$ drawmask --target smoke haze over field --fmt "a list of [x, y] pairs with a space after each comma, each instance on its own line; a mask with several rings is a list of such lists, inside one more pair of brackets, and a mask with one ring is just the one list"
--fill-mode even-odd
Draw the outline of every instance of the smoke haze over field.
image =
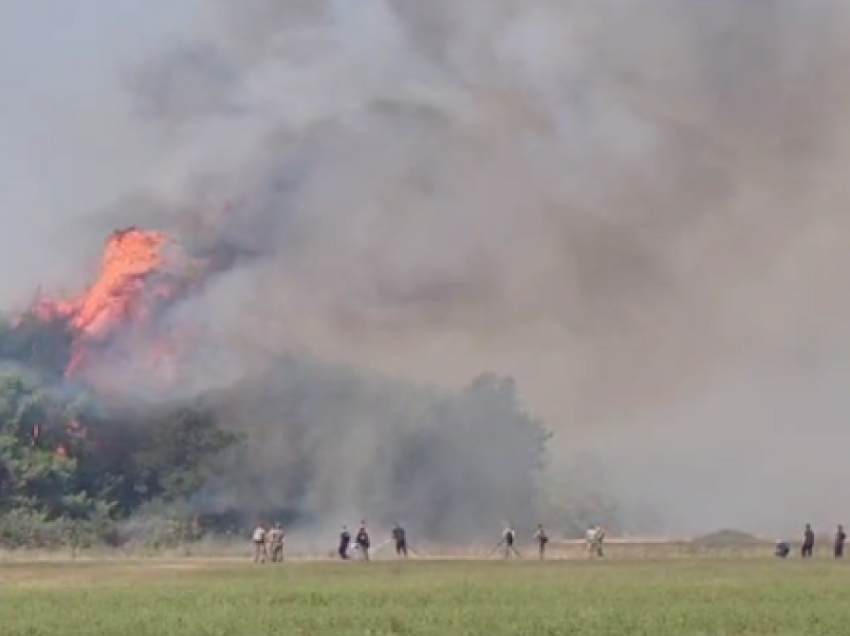
[[837, 0], [647, 0], [637, 3], [612, 0], [214, 0], [182, 43], [145, 62], [126, 78], [137, 126], [166, 150], [139, 193], [99, 218], [186, 226], [230, 202], [219, 231], [252, 255], [179, 312], [210, 317], [226, 362], [209, 380], [211, 386], [257, 372], [257, 356], [307, 349], [326, 360], [454, 388], [489, 370], [515, 376], [529, 404], [556, 434], [551, 447], [555, 467], [574, 450], [591, 450], [605, 463], [622, 494], [658, 505], [670, 529], [688, 530], [730, 524], [761, 530], [840, 522], [846, 429], [850, 293], [845, 275], [850, 219], [846, 208], [850, 129], [844, 123], [850, 102], [850, 7]]

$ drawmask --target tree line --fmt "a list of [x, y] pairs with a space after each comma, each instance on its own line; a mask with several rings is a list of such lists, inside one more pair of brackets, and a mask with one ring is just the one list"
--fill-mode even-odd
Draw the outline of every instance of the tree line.
[[70, 360], [74, 334], [65, 321], [45, 319], [31, 312], [16, 321], [0, 321], [0, 543], [13, 546], [74, 540], [74, 534], [85, 531], [99, 535], [97, 539], [118, 541], [115, 522], [128, 518], [149, 501], [174, 502], [186, 499], [203, 487], [222, 452], [240, 443], [239, 433], [222, 429], [213, 412], [200, 401], [153, 406], [129, 399], [107, 402], [85, 385], [68, 382], [63, 375]]
[[461, 392], [453, 393], [371, 377], [304, 357], [289, 357], [223, 391], [155, 404], [131, 395], [105, 397], [86, 385], [69, 381], [63, 374], [71, 358], [74, 333], [66, 322], [30, 313], [17, 320], [0, 322], [0, 545], [13, 546], [95, 541], [121, 543], [121, 527], [145, 510], [182, 510], [186, 525], [178, 532], [182, 538], [204, 531], [191, 523], [199, 518], [254, 518], [276, 514], [307, 520], [350, 508], [371, 510], [381, 523], [401, 518], [438, 540], [470, 535], [486, 524], [534, 514], [549, 434], [541, 422], [524, 411], [512, 380], [491, 374], [482, 375]]

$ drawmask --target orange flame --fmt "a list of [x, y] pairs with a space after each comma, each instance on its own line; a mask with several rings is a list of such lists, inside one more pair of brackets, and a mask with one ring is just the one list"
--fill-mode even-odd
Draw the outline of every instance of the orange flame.
[[133, 229], [117, 232], [108, 240], [99, 278], [77, 305], [71, 323], [81, 336], [75, 344], [73, 359], [68, 369], [69, 376], [77, 373], [85, 367], [90, 355], [97, 343], [107, 341], [122, 328], [127, 326], [142, 327], [147, 326], [158, 303], [173, 297], [176, 292], [173, 287], [154, 276], [164, 270], [165, 262], [163, 249], [168, 240], [163, 233]]
[[[120, 332], [128, 330], [143, 331], [150, 328], [157, 309], [162, 303], [173, 299], [179, 291], [177, 282], [166, 275], [167, 262], [164, 252], [169, 241], [166, 235], [159, 232], [132, 228], [116, 232], [107, 240], [99, 277], [86, 294], [72, 302], [42, 299], [35, 304], [34, 313], [41, 318], [55, 318], [67, 320], [76, 334], [73, 346], [73, 354], [66, 375], [82, 374], [96, 356], [100, 346], [107, 343]], [[149, 350], [146, 354], [154, 364], [168, 356], [163, 350], [164, 339], [148, 342]]]
[[167, 238], [161, 233], [131, 229], [116, 233], [108, 241], [102, 264], [101, 274], [98, 280], [79, 304], [72, 323], [76, 328], [90, 337], [104, 337], [120, 323], [137, 317], [140, 308], [137, 304], [138, 297], [145, 286], [145, 278], [163, 267], [162, 248]]
[[[69, 440], [74, 437], [86, 438], [86, 430], [78, 421], [72, 421], [67, 425], [66, 432]], [[70, 446], [68, 441], [59, 441], [54, 448], [54, 454], [58, 457], [67, 459], [71, 457], [71, 453]], [[31, 436], [31, 446], [35, 446], [39, 445], [44, 435], [42, 424], [34, 424]]]

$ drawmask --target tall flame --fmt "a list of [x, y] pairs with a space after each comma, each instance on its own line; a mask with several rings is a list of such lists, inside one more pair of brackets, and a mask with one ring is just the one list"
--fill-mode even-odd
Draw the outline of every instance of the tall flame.
[[88, 337], [95, 338], [107, 337], [114, 328], [125, 321], [146, 318], [146, 306], [138, 301], [145, 290], [149, 276], [161, 270], [164, 264], [162, 249], [167, 240], [164, 234], [134, 228], [114, 233], [108, 241], [103, 259], [100, 277], [85, 297], [80, 300], [72, 322], [73, 326]]
[[[158, 308], [175, 298], [181, 289], [177, 279], [168, 275], [165, 249], [170, 239], [160, 232], [131, 228], [113, 233], [107, 241], [99, 275], [96, 281], [83, 296], [70, 302], [44, 299], [38, 301], [35, 310], [38, 316], [67, 320], [75, 335], [72, 359], [67, 370], [68, 376], [84, 372], [98, 351], [112, 343], [116, 336], [131, 332], [143, 333], [152, 329]], [[148, 342], [148, 357], [162, 359], [162, 338], [157, 342]]]

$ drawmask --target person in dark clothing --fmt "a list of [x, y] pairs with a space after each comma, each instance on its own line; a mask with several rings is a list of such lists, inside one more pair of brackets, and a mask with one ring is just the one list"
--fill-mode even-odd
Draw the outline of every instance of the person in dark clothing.
[[810, 524], [806, 524], [803, 543], [801, 547], [801, 558], [812, 558], [814, 549], [815, 539], [813, 531]]
[[843, 528], [843, 525], [838, 524], [834, 544], [834, 557], [837, 559], [843, 558], [844, 546], [846, 539], [846, 534]]
[[781, 540], [777, 542], [774, 555], [778, 558], [787, 558], [790, 553], [790, 546], [788, 542]]
[[503, 542], [505, 547], [505, 551], [504, 555], [506, 559], [519, 556], [519, 553], [514, 545], [516, 540], [516, 533], [512, 526], [509, 525], [505, 530], [503, 534]]
[[369, 562], [369, 549], [371, 544], [369, 535], [364, 522], [363, 522], [360, 527], [356, 536], [355, 541], [361, 553], [361, 558]]
[[349, 560], [348, 552], [351, 542], [351, 536], [347, 529], [347, 526], [343, 526], [340, 536], [339, 544], [338, 553], [341, 559], [345, 560]]
[[539, 524], [535, 533], [534, 537], [538, 545], [539, 557], [541, 560], [545, 558], [545, 550], [549, 540], [547, 535], [544, 529], [542, 524]]
[[395, 546], [397, 556], [401, 556], [407, 559], [408, 551], [405, 530], [397, 522], [393, 528], [392, 535]]

